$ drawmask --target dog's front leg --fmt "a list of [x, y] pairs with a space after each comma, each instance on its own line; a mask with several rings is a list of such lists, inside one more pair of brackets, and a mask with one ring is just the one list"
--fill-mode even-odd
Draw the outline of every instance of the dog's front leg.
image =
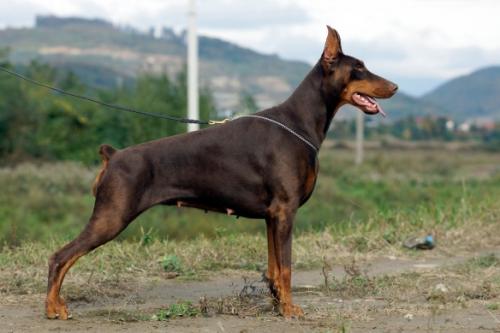
[[292, 230], [295, 211], [290, 209], [284, 205], [279, 204], [269, 208], [269, 215], [266, 220], [268, 227], [268, 246], [269, 254], [268, 271], [267, 276], [270, 280], [270, 286], [272, 294], [279, 300], [280, 312], [286, 318], [303, 316], [303, 312], [300, 307], [292, 303], [291, 288], [291, 270]]

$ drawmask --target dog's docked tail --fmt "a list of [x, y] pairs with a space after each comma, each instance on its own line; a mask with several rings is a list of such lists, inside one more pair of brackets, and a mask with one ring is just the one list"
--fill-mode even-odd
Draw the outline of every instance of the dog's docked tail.
[[92, 188], [92, 192], [95, 197], [97, 190], [97, 189], [101, 179], [105, 172], [107, 168], [108, 164], [109, 161], [116, 151], [116, 149], [109, 145], [105, 144], [104, 144], [100, 146], [99, 153], [101, 157], [102, 161], [102, 166], [93, 184]]

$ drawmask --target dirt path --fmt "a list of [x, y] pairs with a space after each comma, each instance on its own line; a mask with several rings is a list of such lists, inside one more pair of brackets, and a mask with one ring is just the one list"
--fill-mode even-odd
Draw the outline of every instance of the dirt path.
[[[74, 319], [65, 322], [46, 320], [43, 315], [43, 295], [8, 295], [0, 300], [0, 332], [204, 332], [335, 332], [343, 330], [350, 332], [500, 332], [500, 311], [494, 304], [500, 304], [500, 299], [497, 294], [488, 300], [489, 309], [483, 300], [472, 300], [461, 306], [455, 300], [427, 307], [425, 297], [403, 299], [372, 295], [353, 296], [344, 298], [326, 292], [317, 286], [324, 285], [325, 277], [321, 270], [294, 272], [295, 301], [306, 310], [306, 319], [286, 321], [272, 311], [269, 298], [262, 294], [265, 288], [257, 272], [233, 273], [229, 276], [212, 278], [206, 281], [157, 280], [136, 284], [121, 297], [100, 297], [90, 301], [85, 299], [71, 301], [70, 306]], [[378, 276], [404, 274], [407, 283], [409, 273], [420, 274], [415, 276], [452, 284], [453, 272], [443, 273], [444, 268], [466, 262], [471, 257], [460, 257], [425, 259], [414, 259], [380, 258], [369, 263], [364, 263], [361, 267], [366, 273], [361, 281], [373, 283]], [[225, 302], [229, 305], [232, 296], [234, 300], [246, 285], [247, 296], [252, 299], [252, 304], [243, 311], [235, 310], [239, 315], [215, 315], [159, 321], [147, 320], [155, 310], [180, 301], [190, 301], [197, 305], [201, 296], [212, 302]], [[328, 276], [330, 280], [341, 281], [346, 278], [345, 268], [339, 266], [331, 269]], [[387, 287], [387, 293], [395, 293], [391, 288], [399, 288], [398, 283]], [[500, 257], [500, 249], [488, 252]], [[252, 307], [259, 308], [258, 314], [252, 313]], [[140, 318], [131, 314], [146, 314]]]

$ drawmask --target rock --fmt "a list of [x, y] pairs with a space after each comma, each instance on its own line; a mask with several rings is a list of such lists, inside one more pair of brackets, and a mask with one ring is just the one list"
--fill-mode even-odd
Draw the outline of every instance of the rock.
[[413, 314], [409, 313], [407, 313], [404, 317], [405, 319], [409, 321], [413, 320], [414, 316]]

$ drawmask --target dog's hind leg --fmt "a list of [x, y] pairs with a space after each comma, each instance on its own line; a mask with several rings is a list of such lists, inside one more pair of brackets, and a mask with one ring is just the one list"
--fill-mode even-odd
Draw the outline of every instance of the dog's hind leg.
[[70, 317], [64, 300], [60, 296], [60, 291], [65, 275], [77, 259], [116, 237], [138, 214], [131, 199], [126, 199], [132, 197], [126, 187], [125, 182], [116, 177], [110, 176], [111, 180], [106, 185], [104, 190], [100, 188], [97, 194], [93, 213], [87, 225], [77, 238], [72, 241], [53, 254], [49, 261], [48, 284], [46, 303], [46, 314], [48, 318], [68, 319]]
[[[292, 303], [291, 286], [291, 271], [292, 231], [294, 212], [288, 208], [283, 204], [274, 204], [269, 209], [267, 221], [271, 226], [271, 230], [273, 235], [272, 239], [274, 246], [274, 261], [270, 261], [270, 268], [272, 268], [274, 262], [274, 272], [271, 286], [272, 286], [271, 292], [277, 295], [280, 307], [280, 311], [283, 316], [287, 318], [294, 317], [299, 317], [303, 315], [302, 309], [298, 306]], [[268, 245], [270, 243], [268, 238]]]

